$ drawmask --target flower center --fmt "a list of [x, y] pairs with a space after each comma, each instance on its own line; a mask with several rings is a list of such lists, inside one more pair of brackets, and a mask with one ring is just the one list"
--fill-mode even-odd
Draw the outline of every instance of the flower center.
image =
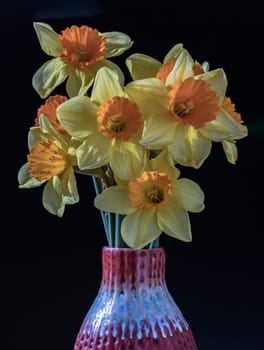
[[132, 101], [124, 97], [115, 96], [115, 97], [99, 106], [97, 113], [98, 115], [97, 121], [98, 121], [99, 128], [103, 135], [109, 138], [115, 138], [121, 140], [127, 140], [137, 132], [141, 128], [142, 124], [142, 116], [136, 104]]
[[30, 152], [27, 157], [29, 163], [30, 171], [30, 176], [38, 180], [39, 181], [48, 180], [54, 176], [58, 175], [64, 171], [68, 167], [68, 163], [67, 154], [54, 143], [50, 140], [46, 141], [38, 141], [32, 148]]
[[129, 194], [129, 198], [133, 206], [141, 209], [152, 208], [164, 208], [172, 193], [171, 181], [169, 177], [164, 173], [156, 171], [145, 171], [141, 176], [134, 179], [130, 181], [128, 186]]
[[169, 108], [172, 114], [176, 121], [185, 124], [191, 124], [195, 128], [199, 128], [203, 127], [205, 123], [215, 119], [219, 109], [219, 103], [218, 98], [216, 92], [210, 89], [210, 85], [201, 79], [197, 80], [191, 77], [190, 77], [183, 81], [176, 82], [174, 86], [169, 90], [169, 94], [170, 100]]
[[56, 96], [50, 96], [45, 102], [45, 104], [41, 105], [38, 109], [37, 114], [37, 118], [35, 118], [35, 126], [39, 126], [39, 118], [41, 114], [44, 114], [58, 131], [64, 131], [63, 127], [62, 126], [58, 120], [56, 115], [56, 111], [57, 107], [65, 101], [67, 100], [67, 96], [58, 95], [54, 95]]
[[80, 27], [74, 25], [69, 28], [66, 28], [59, 37], [58, 39], [62, 47], [62, 51], [59, 53], [59, 57], [65, 58], [69, 63], [78, 68], [82, 69], [100, 60], [104, 59], [105, 55], [105, 46], [106, 48], [105, 38], [99, 34], [97, 30], [84, 25]]
[[169, 74], [172, 70], [176, 62], [176, 58], [173, 58], [166, 63], [164, 63], [155, 76], [159, 79], [165, 84], [166, 82], [166, 80]]

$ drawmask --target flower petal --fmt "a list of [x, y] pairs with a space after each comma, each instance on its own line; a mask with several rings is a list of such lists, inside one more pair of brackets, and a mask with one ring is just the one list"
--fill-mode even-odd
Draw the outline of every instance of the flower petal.
[[116, 140], [113, 149], [113, 153], [112, 158], [110, 162], [110, 165], [112, 169], [114, 174], [119, 178], [125, 180], [129, 180], [138, 176], [143, 172], [146, 165], [147, 159], [147, 154], [146, 150], [142, 147], [133, 143], [129, 142], [121, 141]]
[[94, 201], [94, 204], [96, 208], [104, 211], [107, 212], [118, 213], [116, 214], [127, 215], [132, 213], [137, 209], [133, 207], [132, 207], [131, 203], [128, 197], [128, 191], [127, 186], [123, 186], [115, 185], [113, 186], [108, 188], [104, 190], [101, 194], [97, 195]]
[[58, 40], [58, 33], [55, 32], [51, 26], [45, 23], [39, 22], [33, 22], [33, 26], [36, 32], [40, 45], [42, 49], [47, 55], [55, 57], [57, 56], [59, 52], [61, 52], [62, 48]]
[[175, 131], [174, 135], [173, 142], [168, 148], [175, 162], [185, 166], [190, 166], [195, 168], [199, 168], [203, 163], [210, 153], [211, 149], [211, 141], [207, 138], [202, 135], [198, 129], [196, 129], [191, 125], [178, 125]]
[[43, 193], [42, 200], [44, 208], [50, 213], [57, 216], [62, 217], [64, 212], [65, 206], [62, 199], [62, 194], [57, 192], [57, 191], [54, 187], [54, 180], [56, 180], [56, 176], [55, 176], [47, 182], [44, 188]]
[[169, 74], [166, 80], [166, 86], [172, 86], [178, 81], [182, 81], [189, 77], [194, 76], [193, 69], [194, 62], [187, 50], [183, 49], [182, 50], [182, 51], [178, 57], [171, 72]]
[[167, 147], [165, 150], [164, 150], [154, 158], [149, 161], [151, 171], [157, 171], [166, 173], [172, 179], [177, 179], [180, 175], [180, 170], [174, 166], [174, 163], [172, 158], [168, 151]]
[[89, 69], [81, 70], [72, 68], [66, 83], [66, 90], [69, 97], [72, 97], [80, 95], [84, 95], [88, 92], [87, 91], [92, 84], [94, 79], [93, 74], [91, 73]]
[[127, 50], [133, 45], [133, 42], [129, 36], [121, 32], [114, 31], [112, 32], [106, 32], [102, 33], [106, 40], [106, 48], [105, 53], [107, 58], [108, 57], [119, 56], [120, 55]]
[[72, 136], [79, 138], [84, 138], [97, 130], [97, 116], [96, 114], [97, 110], [96, 106], [92, 103], [88, 97], [84, 96], [76, 96], [66, 101], [59, 105], [57, 109], [57, 116], [64, 129]]
[[68, 148], [68, 144], [66, 140], [63, 136], [63, 134], [58, 131], [52, 124], [48, 118], [44, 115], [40, 115], [39, 120], [40, 125], [40, 129], [42, 132], [43, 133], [48, 135], [44, 135], [41, 137], [42, 139], [46, 136], [45, 138], [47, 139], [51, 139], [52, 138], [55, 143], [61, 148], [65, 150], [67, 153]]
[[134, 81], [135, 80], [148, 78], [155, 77], [162, 65], [159, 61], [147, 55], [137, 53], [129, 56], [126, 60], [126, 65]]
[[113, 70], [107, 67], [104, 67], [100, 68], [96, 75], [96, 76], [91, 96], [91, 101], [96, 103], [100, 105], [116, 96], [122, 96], [124, 95], [124, 91], [121, 85], [120, 84], [119, 77], [116, 71]]
[[174, 45], [167, 54], [164, 59], [164, 63], [166, 63], [170, 61], [171, 59], [176, 58], [177, 58], [182, 51], [183, 49], [183, 44], [181, 43], [177, 43], [179, 44]]
[[176, 198], [178, 205], [179, 206], [190, 212], [201, 212], [204, 208], [204, 194], [202, 190], [198, 184], [191, 180], [186, 178], [181, 178], [174, 182], [174, 194]]
[[235, 143], [236, 142], [228, 141], [224, 140], [223, 142], [222, 140], [222, 147], [223, 145], [224, 152], [229, 163], [233, 164], [237, 164], [236, 163], [238, 156], [238, 152], [237, 147]]
[[45, 140], [45, 138], [39, 126], [37, 127], [31, 127], [28, 134], [28, 147], [30, 151], [31, 149], [36, 143], [37, 142], [41, 140]]
[[143, 114], [145, 114], [146, 117], [154, 113], [164, 113], [165, 110], [168, 110], [169, 98], [167, 90], [163, 83], [157, 78], [150, 78], [148, 79], [144, 79], [132, 82], [125, 86], [125, 90], [131, 99], [135, 101], [138, 105]]
[[199, 131], [206, 137], [216, 142], [218, 141], [238, 139], [242, 138], [247, 136], [247, 128], [242, 128], [240, 124], [223, 109], [220, 110], [215, 120], [209, 122], [204, 125]]
[[154, 114], [148, 117], [149, 118], [145, 121], [145, 125], [143, 131], [142, 138], [140, 144], [149, 149], [158, 150], [164, 149], [168, 145], [172, 142], [175, 128], [176, 124], [169, 112], [165, 111], [166, 112]]
[[111, 155], [111, 140], [101, 135], [101, 133], [96, 133], [89, 136], [81, 145], [76, 151], [77, 160], [79, 165], [80, 169], [93, 169], [104, 166], [110, 161]]
[[30, 170], [29, 165], [30, 164], [26, 163], [19, 169], [18, 176], [18, 178], [19, 188], [28, 189], [41, 186], [46, 180], [42, 181], [39, 181], [34, 178], [31, 178], [29, 172]]
[[90, 71], [91, 71], [94, 77], [95, 77], [99, 69], [103, 67], [106, 67], [114, 71], [115, 71], [119, 78], [119, 82], [122, 87], [124, 84], [125, 78], [123, 73], [119, 66], [116, 64], [107, 59], [103, 59], [103, 60], [97, 62], [90, 67]]
[[63, 198], [63, 202], [68, 205], [77, 203], [79, 200], [79, 196], [77, 188], [76, 177], [75, 179], [74, 171], [72, 167], [67, 168], [61, 175], [62, 192]]
[[121, 235], [126, 244], [134, 249], [138, 249], [142, 248], [157, 238], [161, 234], [161, 230], [157, 224], [156, 211], [155, 209], [148, 209], [146, 210], [137, 210], [132, 214], [125, 217], [122, 222], [121, 227]]
[[163, 208], [158, 210], [158, 223], [162, 231], [168, 235], [172, 237], [189, 243], [192, 239], [191, 231], [191, 227], [188, 213], [184, 209], [177, 207], [177, 202], [171, 198], [170, 204]]
[[37, 93], [43, 98], [45, 98], [59, 85], [66, 79], [68, 75], [68, 71], [67, 64], [60, 58], [53, 58], [42, 65], [35, 73], [32, 80], [32, 84]]
[[227, 85], [227, 80], [226, 75], [223, 69], [214, 69], [216, 70], [209, 71], [199, 75], [195, 75], [195, 79], [201, 79], [205, 81], [210, 85], [211, 89], [217, 93], [218, 97], [222, 97], [225, 96]]

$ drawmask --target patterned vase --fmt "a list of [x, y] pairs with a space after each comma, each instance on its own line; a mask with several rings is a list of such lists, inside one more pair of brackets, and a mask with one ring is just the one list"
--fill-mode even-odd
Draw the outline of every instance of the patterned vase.
[[100, 287], [96, 297], [81, 326], [74, 345], [74, 350], [198, 350], [197, 346], [189, 326], [181, 312], [167, 289], [165, 278], [165, 252], [163, 248], [145, 249], [140, 250], [125, 248], [116, 248], [102, 247], [102, 278]]

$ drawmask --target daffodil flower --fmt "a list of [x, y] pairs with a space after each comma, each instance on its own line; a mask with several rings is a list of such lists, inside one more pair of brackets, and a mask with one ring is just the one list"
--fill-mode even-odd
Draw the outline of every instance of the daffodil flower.
[[225, 98], [227, 83], [226, 75], [222, 69], [218, 69], [200, 74], [196, 75], [192, 72], [193, 62], [188, 60], [184, 52], [179, 55], [179, 60], [185, 67], [180, 66], [176, 71], [175, 66], [166, 79], [166, 85], [160, 78], [149, 78], [131, 82], [127, 85], [125, 89], [129, 96], [137, 103], [145, 118], [146, 118], [142, 139], [140, 143], [149, 149], [158, 150], [163, 149], [168, 146], [175, 162], [185, 166], [191, 166], [195, 168], [199, 168], [210, 153], [212, 142], [236, 140], [247, 136], [247, 128], [240, 125], [228, 112], [223, 105]]
[[75, 25], [65, 29], [59, 34], [48, 24], [40, 22], [34, 22], [34, 26], [41, 48], [45, 53], [53, 58], [42, 65], [36, 72], [33, 77], [33, 86], [37, 92], [42, 98], [46, 98], [55, 88], [67, 79], [66, 86], [66, 90], [69, 96], [84, 95], [92, 84], [97, 71], [101, 67], [106, 66], [118, 72], [120, 79], [124, 78], [122, 72], [119, 67], [108, 59], [108, 58], [120, 55], [131, 47], [133, 43], [128, 35], [120, 32], [109, 32], [101, 33], [97, 30], [85, 25], [79, 27]]
[[189, 242], [192, 237], [188, 211], [198, 213], [204, 209], [204, 195], [199, 185], [187, 178], [179, 178], [180, 172], [174, 165], [172, 160], [167, 151], [163, 150], [156, 158], [150, 160], [144, 170], [134, 178], [127, 182], [117, 180], [117, 184], [104, 190], [101, 194], [97, 195], [94, 203], [97, 208], [104, 211], [124, 215], [121, 226], [121, 234], [123, 239], [127, 245], [133, 248], [142, 248], [159, 237], [162, 232], [177, 239]]
[[141, 146], [138, 143], [141, 137], [143, 126], [143, 117], [136, 103], [127, 97], [119, 80], [119, 76], [111, 69], [104, 67], [99, 70], [96, 76], [90, 99], [88, 96], [80, 96], [74, 97], [63, 103], [57, 109], [57, 116], [63, 127], [72, 137], [82, 140], [81, 146], [77, 149], [76, 153], [78, 161], [78, 165], [80, 169], [92, 169], [99, 168], [110, 163], [110, 166], [115, 175], [123, 179], [127, 179], [132, 177], [144, 168], [147, 157], [147, 151]]
[[[150, 149], [162, 149], [167, 146], [172, 154], [175, 162], [187, 166], [199, 168], [211, 152], [212, 141], [221, 141], [228, 161], [234, 164], [237, 158], [237, 149], [235, 141], [247, 136], [247, 127], [243, 125], [241, 119], [234, 118], [235, 111], [231, 100], [226, 97], [227, 80], [224, 72], [221, 68], [209, 72], [209, 65], [207, 61], [201, 65], [191, 57], [189, 53], [181, 44], [176, 44], [165, 57], [162, 65], [147, 56], [139, 54], [131, 55], [126, 62], [132, 77], [141, 80], [133, 82], [126, 87], [128, 94], [137, 102], [146, 118], [146, 123], [141, 144]], [[145, 80], [143, 74], [142, 66], [147, 73]], [[229, 105], [225, 102], [230, 100]], [[151, 79], [151, 75], [156, 78]]]
[[79, 199], [74, 171], [74, 167], [76, 164], [76, 160], [74, 150], [71, 145], [70, 138], [57, 131], [45, 115], [40, 115], [39, 120], [40, 126], [31, 128], [29, 132], [29, 153], [27, 157], [27, 162], [19, 169], [18, 176], [19, 188], [27, 189], [37, 187], [45, 184], [43, 191], [43, 204], [46, 210], [55, 215], [61, 217], [65, 209], [65, 205], [78, 203]]

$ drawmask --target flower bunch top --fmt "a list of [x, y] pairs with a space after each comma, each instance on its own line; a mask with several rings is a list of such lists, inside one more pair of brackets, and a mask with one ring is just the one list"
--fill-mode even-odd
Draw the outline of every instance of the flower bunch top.
[[[42, 50], [52, 58], [42, 65], [33, 76], [33, 87], [45, 102], [38, 108], [34, 126], [29, 129], [27, 162], [19, 169], [18, 178], [20, 188], [31, 188], [45, 184], [43, 192], [43, 205], [52, 214], [62, 216], [66, 205], [79, 202], [75, 172], [92, 176], [96, 192], [94, 204], [101, 212], [109, 246], [124, 246], [139, 248], [156, 245], [162, 232], [184, 241], [191, 241], [191, 227], [188, 212], [201, 212], [204, 207], [204, 193], [198, 184], [188, 178], [181, 178], [178, 165], [199, 169], [210, 154], [213, 142], [221, 142], [228, 162], [235, 164], [237, 157], [236, 141], [247, 136], [247, 128], [230, 97], [226, 96], [227, 79], [223, 68], [211, 70], [207, 61], [201, 64], [193, 59], [181, 43], [172, 47], [161, 62], [147, 55], [138, 53], [130, 55], [125, 61], [132, 80], [125, 84], [124, 74], [118, 65], [108, 59], [122, 54], [134, 44], [129, 36], [121, 32], [102, 32], [84, 25], [80, 27], [74, 25], [58, 34], [46, 23], [33, 23], [35, 28]], [[54, 89], [65, 82], [65, 95], [55, 94]]]

